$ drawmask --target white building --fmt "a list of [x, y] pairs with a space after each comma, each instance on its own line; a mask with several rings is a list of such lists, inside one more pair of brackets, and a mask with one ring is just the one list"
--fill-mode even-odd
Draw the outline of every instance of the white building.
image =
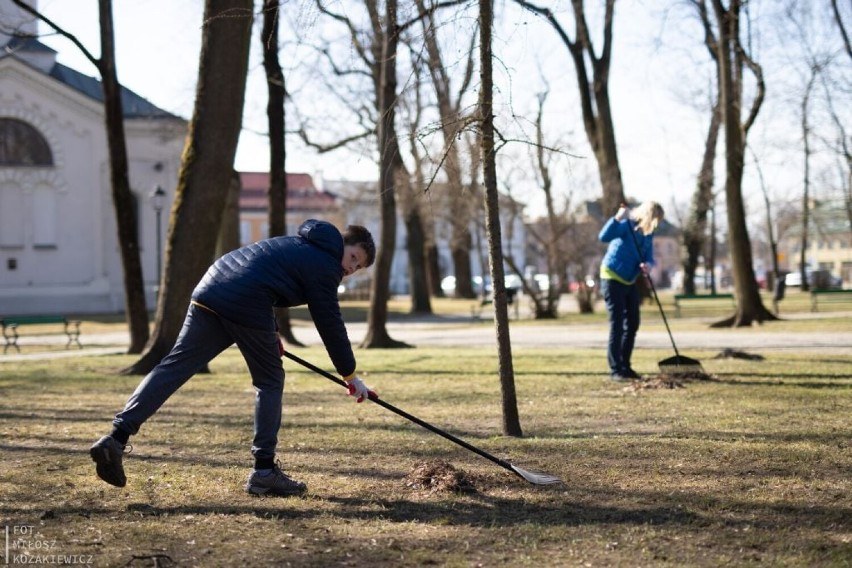
[[[0, 0], [0, 30], [19, 29], [18, 38], [0, 34], [0, 111], [0, 315], [115, 312], [124, 310], [124, 286], [112, 199], [102, 91], [99, 81], [56, 62], [56, 52], [32, 38], [21, 37], [20, 33], [36, 35], [36, 22], [9, 0]], [[153, 291], [157, 281], [157, 216], [148, 197], [157, 185], [167, 191], [161, 226], [165, 233], [187, 127], [186, 121], [162, 110], [125, 88], [122, 93], [131, 187], [136, 200], [141, 259], [149, 306], [153, 308]]]

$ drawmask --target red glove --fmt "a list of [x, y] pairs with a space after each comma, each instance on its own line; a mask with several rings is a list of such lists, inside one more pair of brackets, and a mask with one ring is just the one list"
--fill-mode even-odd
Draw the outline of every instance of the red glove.
[[278, 337], [279, 349], [279, 356], [282, 357], [284, 356], [285, 352], [283, 341], [280, 337]]
[[347, 381], [348, 394], [357, 398], [356, 402], [361, 403], [365, 398], [378, 399], [377, 393], [365, 385], [365, 383], [357, 376], [355, 376]]

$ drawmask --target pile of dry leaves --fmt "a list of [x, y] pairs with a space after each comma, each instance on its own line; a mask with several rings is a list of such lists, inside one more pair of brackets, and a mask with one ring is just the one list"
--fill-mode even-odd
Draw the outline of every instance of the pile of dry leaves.
[[463, 471], [457, 469], [447, 462], [441, 459], [417, 464], [405, 478], [405, 485], [411, 488], [421, 490], [427, 490], [431, 492], [453, 492], [470, 493], [477, 491], [470, 477]]
[[715, 377], [706, 373], [695, 371], [695, 372], [661, 373], [655, 376], [646, 376], [642, 379], [633, 381], [623, 389], [629, 392], [635, 392], [647, 389], [669, 389], [684, 388], [686, 383], [694, 381], [702, 381], [715, 380]]

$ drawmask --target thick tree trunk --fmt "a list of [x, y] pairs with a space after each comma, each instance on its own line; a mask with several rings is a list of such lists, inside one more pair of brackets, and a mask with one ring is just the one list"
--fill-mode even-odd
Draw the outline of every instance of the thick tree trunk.
[[140, 359], [122, 372], [126, 374], [146, 374], [166, 355], [173, 345], [181, 328], [193, 289], [212, 261], [233, 167], [234, 157], [241, 126], [252, 19], [252, 0], [206, 0], [195, 105], [180, 169], [176, 199], [171, 213], [161, 294], [158, 303], [154, 331]]
[[742, 194], [746, 129], [741, 122], [742, 92], [742, 67], [740, 62], [739, 27], [740, 0], [732, 0], [729, 8], [725, 10], [720, 0], [712, 0], [719, 25], [719, 42], [720, 98], [725, 135], [726, 175], [725, 187], [727, 204], [728, 231], [736, 301], [736, 312], [732, 317], [713, 324], [714, 327], [737, 326], [748, 326], [753, 323], [778, 319], [764, 307], [754, 275], [751, 249]]

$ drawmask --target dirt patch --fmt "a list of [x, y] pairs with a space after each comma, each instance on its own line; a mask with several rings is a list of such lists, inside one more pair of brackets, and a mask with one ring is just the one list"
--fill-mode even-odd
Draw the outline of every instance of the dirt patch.
[[670, 389], [685, 388], [686, 384], [693, 381], [711, 381], [716, 379], [713, 376], [702, 372], [685, 372], [681, 373], [663, 373], [653, 376], [647, 376], [640, 380], [633, 380], [630, 385], [623, 389], [628, 392], [635, 392], [648, 389]]
[[431, 492], [444, 492], [473, 493], [477, 491], [472, 478], [462, 470], [457, 469], [449, 463], [443, 460], [436, 460], [420, 463], [414, 466], [411, 471], [404, 479], [406, 486], [418, 490], [427, 490]]

